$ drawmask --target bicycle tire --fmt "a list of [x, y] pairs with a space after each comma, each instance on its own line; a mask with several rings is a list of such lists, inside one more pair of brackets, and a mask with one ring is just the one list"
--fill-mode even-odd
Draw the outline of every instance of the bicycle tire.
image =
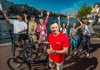
[[38, 57], [38, 53], [36, 52], [32, 52], [31, 57], [34, 62]]
[[8, 67], [12, 70], [31, 70], [31, 68], [30, 64], [26, 61], [18, 68], [17, 69], [18, 63], [19, 65], [21, 61], [22, 63], [23, 58], [20, 57], [16, 58], [11, 57], [11, 58], [8, 59], [7, 62]]
[[82, 44], [80, 44], [76, 52], [76, 57], [80, 58], [79, 57], [81, 56], [82, 52], [83, 49], [81, 48], [83, 47]]
[[80, 58], [79, 57], [81, 56], [83, 48], [85, 44], [86, 39], [85, 38], [84, 36], [76, 52], [76, 57]]

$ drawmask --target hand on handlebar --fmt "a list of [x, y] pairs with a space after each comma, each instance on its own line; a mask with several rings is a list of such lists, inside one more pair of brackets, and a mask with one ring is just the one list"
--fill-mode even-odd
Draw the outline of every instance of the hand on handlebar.
[[86, 35], [86, 32], [83, 32], [83, 35]]

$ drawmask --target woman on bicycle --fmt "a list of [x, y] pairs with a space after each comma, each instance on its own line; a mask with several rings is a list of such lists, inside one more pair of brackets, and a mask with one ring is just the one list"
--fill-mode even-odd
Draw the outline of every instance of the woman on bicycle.
[[46, 40], [47, 34], [47, 30], [46, 25], [47, 25], [50, 12], [47, 12], [47, 16], [45, 20], [45, 22], [41, 17], [39, 20], [39, 24], [37, 26], [37, 31], [39, 38], [39, 42], [44, 41]]
[[68, 23], [67, 25], [64, 21], [60, 26], [60, 16], [58, 16], [58, 23], [60, 28], [60, 32], [61, 32], [66, 35], [68, 35], [68, 34], [67, 30], [69, 25], [69, 16], [67, 17], [68, 21]]
[[72, 28], [70, 30], [70, 35], [69, 33], [70, 39], [70, 44], [72, 49], [72, 46], [74, 46], [74, 50], [75, 52], [78, 44], [78, 30], [83, 26], [82, 22], [78, 19], [77, 18], [78, 22], [79, 20], [80, 26], [77, 27], [76, 25], [78, 24], [74, 23]]

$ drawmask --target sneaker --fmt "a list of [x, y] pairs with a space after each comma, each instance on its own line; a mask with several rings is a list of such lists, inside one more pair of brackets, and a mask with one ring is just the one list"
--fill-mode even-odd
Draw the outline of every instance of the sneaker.
[[75, 50], [74, 55], [76, 55], [76, 51]]
[[86, 55], [88, 58], [90, 56], [88, 52]]

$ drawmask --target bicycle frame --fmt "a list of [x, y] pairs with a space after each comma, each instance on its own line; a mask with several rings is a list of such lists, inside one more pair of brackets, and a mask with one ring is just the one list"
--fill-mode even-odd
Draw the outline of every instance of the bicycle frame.
[[[30, 48], [28, 43], [28, 46], [23, 45], [25, 46], [23, 46], [24, 48], [22, 52], [24, 54], [20, 54], [17, 56], [15, 56], [16, 49], [17, 45], [16, 44], [12, 33], [10, 29], [9, 31], [10, 37], [11, 37], [12, 49], [12, 53], [14, 58], [17, 58], [21, 56], [22, 55], [23, 56], [23, 60], [22, 61], [17, 67], [19, 67], [27, 60], [28, 56], [28, 54], [26, 54], [27, 50], [31, 49]], [[29, 44], [29, 41], [28, 42]]]
[[[32, 42], [30, 41], [30, 37], [28, 35], [28, 43], [23, 45], [24, 49], [22, 50], [21, 54], [17, 55], [18, 56], [15, 55], [16, 47], [17, 47], [12, 33], [11, 30], [9, 32], [11, 37], [12, 47], [12, 51], [14, 58], [13, 56], [13, 60], [15, 60], [21, 58], [21, 62], [20, 62], [15, 66], [18, 68], [19, 68], [26, 62], [30, 63], [27, 59], [31, 58], [32, 55], [32, 51], [31, 46]], [[35, 59], [38, 59], [38, 61], [34, 61], [36, 60], [32, 61], [35, 63], [40, 62], [38, 63], [43, 63], [44, 66], [46, 63], [48, 58], [47, 54], [46, 55], [46, 59], [45, 57], [42, 61], [40, 57], [45, 53], [47, 52], [45, 52], [43, 51], [39, 57], [38, 52], [36, 53], [33, 52], [34, 55], [35, 53], [36, 57]], [[12, 58], [7, 59], [9, 60], [8, 63], [9, 65], [10, 61], [9, 59], [10, 59]], [[33, 43], [34, 44], [35, 44], [34, 40]], [[45, 70], [45, 65], [44, 67]], [[42, 47], [43, 48], [43, 44]], [[43, 50], [44, 50], [45, 49], [43, 49]]]
[[12, 49], [12, 53], [14, 57], [15, 55], [15, 53], [17, 45], [16, 45], [13, 35], [12, 37], [12, 33], [10, 29], [9, 32], [9, 33], [11, 37]]
[[86, 44], [86, 38], [84, 34], [82, 40], [80, 43], [78, 48], [76, 52], [76, 57], [79, 57], [81, 55], [82, 51]]

